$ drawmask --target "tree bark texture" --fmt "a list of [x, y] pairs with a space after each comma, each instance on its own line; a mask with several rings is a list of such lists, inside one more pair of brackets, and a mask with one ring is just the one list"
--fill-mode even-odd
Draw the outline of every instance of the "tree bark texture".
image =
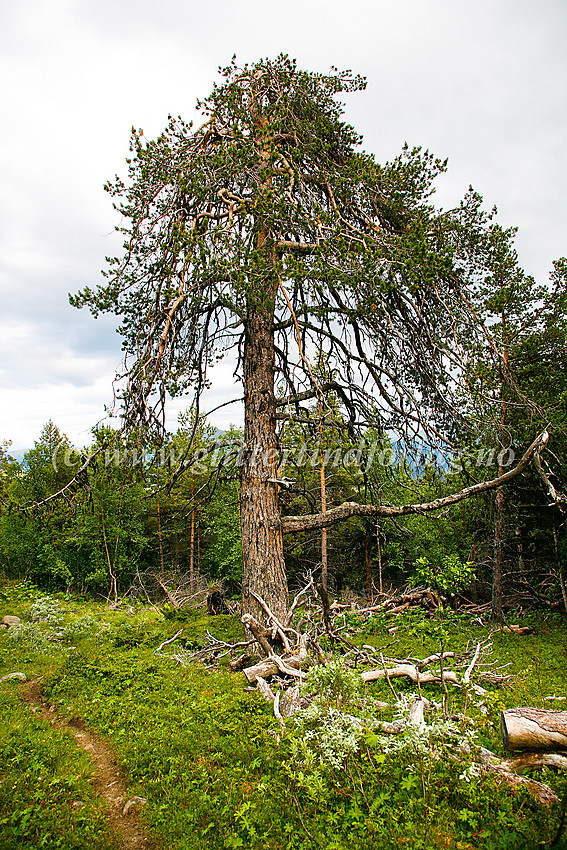
[[527, 707], [521, 707], [504, 710], [501, 715], [501, 730], [504, 746], [510, 750], [556, 750], [567, 749], [567, 711], [546, 710]]
[[285, 620], [289, 602], [284, 560], [281, 522], [277, 499], [277, 484], [269, 481], [277, 478], [277, 449], [274, 384], [273, 306], [275, 294], [270, 291], [267, 302], [250, 304], [246, 328], [243, 360], [245, 423], [245, 450], [240, 471], [240, 506], [243, 562], [242, 595], [243, 610], [261, 620], [265, 614], [251, 594], [254, 592], [262, 597], [279, 620]]

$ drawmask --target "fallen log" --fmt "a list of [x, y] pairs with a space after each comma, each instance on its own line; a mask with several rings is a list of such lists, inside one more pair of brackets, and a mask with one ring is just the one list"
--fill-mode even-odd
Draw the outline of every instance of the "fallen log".
[[527, 635], [533, 633], [533, 629], [529, 626], [523, 627], [514, 624], [510, 625], [503, 625], [503, 631], [512, 633], [518, 635]]
[[539, 770], [545, 767], [567, 770], [567, 755], [551, 752], [527, 752], [519, 755], [508, 758], [502, 761], [501, 765], [508, 770], [515, 772], [519, 772], [533, 770]]
[[250, 683], [254, 684], [258, 678], [267, 678], [280, 672], [301, 679], [306, 675], [300, 669], [307, 659], [307, 639], [306, 635], [301, 635], [299, 649], [294, 655], [281, 658], [273, 654], [265, 660], [243, 670], [246, 677]]
[[444, 671], [442, 680], [440, 675], [429, 673], [419, 672], [417, 666], [412, 664], [400, 664], [393, 668], [377, 668], [372, 670], [364, 671], [361, 675], [363, 681], [368, 682], [375, 681], [381, 678], [392, 678], [409, 677], [413, 682], [421, 684], [433, 683], [440, 684], [444, 681], [454, 684], [458, 684], [458, 680], [455, 672], [448, 670]]
[[521, 707], [506, 710], [501, 713], [501, 731], [504, 747], [509, 750], [548, 750], [567, 749], [567, 711]]
[[485, 773], [491, 773], [503, 781], [512, 788], [519, 788], [527, 790], [540, 804], [549, 806], [555, 803], [559, 802], [559, 797], [553, 792], [551, 788], [543, 783], [521, 776], [509, 769], [507, 762], [500, 759], [487, 749], [481, 748], [480, 758], [481, 762], [481, 770]]

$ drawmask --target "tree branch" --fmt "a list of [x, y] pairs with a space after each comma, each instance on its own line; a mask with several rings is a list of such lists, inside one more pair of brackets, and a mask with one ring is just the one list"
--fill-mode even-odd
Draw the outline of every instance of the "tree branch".
[[550, 438], [548, 432], [544, 430], [532, 443], [517, 465], [512, 469], [497, 478], [475, 484], [458, 492], [426, 503], [412, 504], [400, 506], [384, 505], [369, 505], [347, 502], [326, 512], [303, 516], [289, 516], [282, 519], [282, 533], [296, 532], [327, 527], [353, 516], [401, 516], [409, 514], [431, 512], [455, 504], [476, 494], [497, 488], [505, 484], [517, 476], [529, 465], [535, 454], [545, 446]]

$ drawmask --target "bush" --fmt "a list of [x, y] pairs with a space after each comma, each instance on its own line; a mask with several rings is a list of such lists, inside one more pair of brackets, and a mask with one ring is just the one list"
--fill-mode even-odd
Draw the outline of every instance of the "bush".
[[358, 694], [362, 685], [361, 679], [359, 674], [345, 665], [341, 657], [332, 660], [326, 665], [316, 665], [311, 667], [305, 679], [304, 690], [317, 695], [317, 702], [337, 706], [350, 703]]
[[33, 603], [30, 609], [30, 615], [33, 622], [44, 622], [50, 625], [60, 625], [62, 621], [64, 610], [60, 602], [52, 597], [48, 596], [44, 596]]
[[87, 614], [67, 624], [63, 630], [64, 636], [69, 639], [76, 639], [88, 635], [95, 636], [100, 630], [99, 625], [91, 615]]

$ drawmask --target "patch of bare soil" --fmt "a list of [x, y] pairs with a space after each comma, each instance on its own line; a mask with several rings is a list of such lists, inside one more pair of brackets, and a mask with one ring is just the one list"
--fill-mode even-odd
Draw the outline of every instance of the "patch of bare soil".
[[22, 697], [34, 713], [38, 712], [52, 725], [60, 729], [66, 729], [73, 735], [77, 743], [90, 757], [96, 769], [92, 783], [97, 794], [105, 799], [108, 805], [108, 814], [111, 827], [124, 850], [155, 850], [155, 846], [146, 834], [144, 825], [139, 816], [140, 807], [145, 801], [130, 795], [121, 775], [114, 753], [108, 742], [88, 729], [81, 718], [72, 718], [69, 722], [58, 715], [54, 706], [50, 706], [42, 693], [39, 684], [40, 678], [27, 683], [22, 690]]

